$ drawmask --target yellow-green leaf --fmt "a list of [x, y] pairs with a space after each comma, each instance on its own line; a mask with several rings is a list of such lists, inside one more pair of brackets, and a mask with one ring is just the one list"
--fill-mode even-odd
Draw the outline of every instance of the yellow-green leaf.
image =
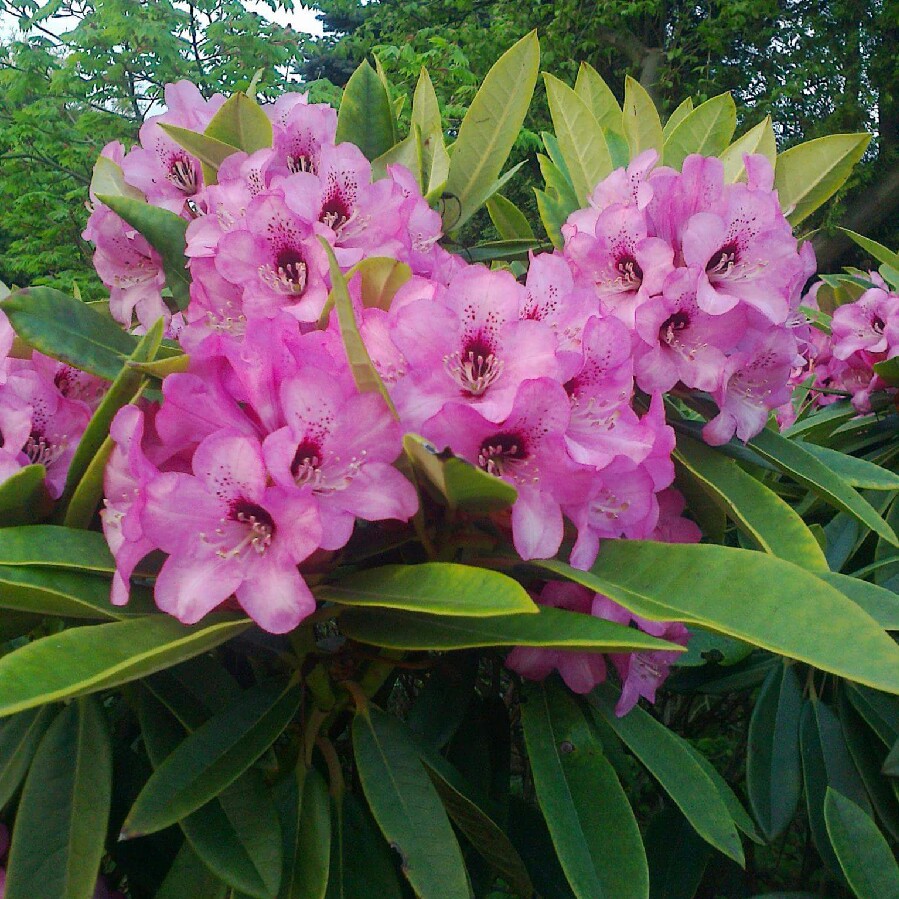
[[770, 115], [735, 141], [719, 155], [724, 166], [725, 183], [732, 183], [745, 179], [744, 154], [758, 154], [763, 155], [775, 166], [777, 153], [775, 137]]
[[242, 92], [236, 92], [218, 110], [205, 130], [205, 135], [219, 142], [251, 154], [258, 150], [271, 147], [273, 138], [272, 126], [267, 116], [258, 103]]
[[728, 145], [733, 135], [736, 125], [736, 106], [730, 93], [723, 93], [706, 101], [687, 115], [671, 132], [664, 145], [664, 163], [679, 170], [688, 154], [697, 154], [712, 156], [721, 153]]
[[672, 113], [666, 122], [663, 128], [663, 136], [666, 141], [675, 128], [693, 111], [694, 107], [692, 98], [688, 97], [682, 101]]
[[663, 132], [658, 112], [648, 92], [633, 78], [627, 76], [625, 86], [625, 100], [623, 106], [623, 114], [624, 130], [632, 158], [649, 149], [655, 149], [661, 158], [664, 143]]
[[586, 62], [581, 62], [577, 76], [574, 90], [590, 109], [600, 127], [623, 135], [622, 110], [614, 94], [596, 70]]

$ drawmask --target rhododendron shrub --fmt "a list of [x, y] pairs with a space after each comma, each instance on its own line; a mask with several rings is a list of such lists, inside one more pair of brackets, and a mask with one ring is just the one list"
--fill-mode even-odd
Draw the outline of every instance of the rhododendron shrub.
[[[423, 73], [403, 136], [387, 76], [363, 63], [348, 83], [339, 111], [294, 92], [260, 103], [248, 92], [208, 96], [186, 81], [165, 88], [165, 111], [145, 122], [137, 146], [108, 145], [95, 166], [86, 233], [110, 301], [102, 310], [45, 287], [18, 289], [0, 303], [0, 609], [0, 715], [0, 842], [11, 824], [7, 896], [158, 896], [310, 897], [548, 895], [647, 897], [656, 872], [646, 858], [637, 761], [659, 780], [658, 802], [729, 860], [746, 863], [740, 835], [773, 841], [796, 813], [801, 775], [777, 767], [805, 737], [825, 747], [858, 714], [882, 737], [873, 713], [899, 694], [891, 587], [837, 574], [842, 565], [891, 576], [896, 535], [874, 494], [899, 491], [883, 430], [855, 428], [848, 370], [866, 370], [868, 393], [889, 381], [897, 327], [893, 288], [872, 273], [857, 301], [823, 313], [811, 245], [794, 238], [794, 226], [842, 183], [805, 177], [813, 162], [845, 178], [868, 138], [844, 134], [777, 155], [769, 122], [733, 142], [733, 100], [716, 97], [663, 127], [648, 99], [629, 81], [624, 113], [594, 70], [583, 68], [575, 89], [546, 80], [557, 135], [547, 135], [538, 202], [548, 241], [497, 191], [538, 76], [538, 41], [530, 34], [497, 61], [448, 148], [430, 81]], [[759, 686], [745, 785], [753, 816], [674, 722], [694, 720], [693, 698]], [[502, 239], [464, 247], [462, 226], [485, 204]], [[805, 779], [809, 819], [819, 823], [834, 798], [819, 777]], [[885, 795], [867, 764], [865, 781], [845, 802]], [[813, 822], [816, 849], [840, 877], [838, 856]], [[858, 757], [890, 764], [885, 746]], [[867, 458], [840, 452], [860, 439]]]

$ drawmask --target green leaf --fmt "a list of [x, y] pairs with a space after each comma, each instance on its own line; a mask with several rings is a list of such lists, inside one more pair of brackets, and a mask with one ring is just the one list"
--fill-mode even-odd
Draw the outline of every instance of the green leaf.
[[38, 709], [31, 709], [13, 716], [2, 723], [0, 730], [0, 812], [7, 806], [24, 780], [41, 739], [58, 711], [57, 707], [45, 706]]
[[516, 581], [499, 572], [477, 567], [453, 563], [430, 562], [413, 565], [388, 565], [353, 573], [317, 590], [318, 599], [350, 606], [371, 606], [448, 616], [485, 617], [525, 613], [538, 614], [538, 609], [525, 589]]
[[158, 766], [135, 800], [123, 825], [121, 838], [129, 839], [156, 832], [183, 819], [218, 795], [248, 769], [274, 742], [287, 726], [299, 708], [302, 691], [297, 684], [287, 688], [262, 686], [247, 691], [223, 712], [211, 718], [195, 731]]
[[646, 831], [645, 842], [650, 878], [650, 899], [694, 899], [701, 882], [712, 853], [711, 848], [699, 836], [683, 815], [675, 808], [669, 806], [653, 817]]
[[813, 443], [801, 442], [802, 448], [816, 457], [852, 487], [874, 490], [899, 490], [899, 475], [870, 461], [843, 453], [825, 446], [819, 446]]
[[98, 194], [97, 199], [109, 207], [126, 222], [136, 229], [161, 256], [166, 283], [179, 310], [185, 309], [190, 301], [190, 280], [185, 252], [187, 221], [169, 210], [133, 198]]
[[775, 171], [775, 183], [781, 206], [789, 222], [794, 226], [798, 224], [827, 200], [845, 183], [855, 165], [862, 157], [871, 139], [871, 134], [835, 134], [812, 140], [793, 147], [778, 156]]
[[372, 180], [379, 180], [388, 176], [387, 166], [397, 164], [402, 165], [410, 171], [419, 187], [423, 187], [423, 162], [423, 146], [421, 136], [417, 126], [413, 124], [409, 135], [401, 141], [395, 144], [372, 161]]
[[102, 859], [111, 799], [112, 779], [112, 755], [106, 723], [99, 703], [92, 698], [83, 698], [67, 707], [55, 718], [38, 746], [22, 794], [14, 827], [7, 869], [5, 896], [9, 899], [69, 899], [92, 895]]
[[662, 127], [657, 110], [647, 91], [633, 78], [627, 75], [625, 85], [625, 97], [623, 107], [623, 120], [625, 133], [632, 159], [647, 149], [655, 149], [661, 158], [664, 142]]
[[529, 251], [541, 248], [541, 241], [534, 238], [484, 242], [474, 247], [464, 248], [460, 253], [469, 263], [488, 262], [507, 259], [520, 259], [523, 263], [527, 259]]
[[887, 385], [892, 387], [899, 386], [899, 356], [893, 358], [874, 363], [873, 368], [875, 372]]
[[791, 822], [798, 807], [801, 790], [801, 766], [799, 746], [799, 727], [803, 701], [802, 689], [791, 665], [776, 665], [766, 679], [752, 713], [748, 735], [746, 770], [747, 793], [755, 818], [769, 842], [777, 838]]
[[442, 139], [442, 119], [437, 96], [427, 70], [423, 67], [420, 72], [413, 96], [411, 122], [419, 127], [426, 148], [425, 159], [429, 161], [427, 141], [432, 135], [440, 134]]
[[515, 204], [500, 194], [496, 194], [487, 201], [487, 209], [491, 219], [499, 234], [501, 239], [506, 240], [522, 239], [527, 240], [534, 240], [535, 236], [527, 217]]
[[[869, 616], [843, 594], [800, 567], [765, 554], [723, 546], [672, 544], [644, 541], [607, 541], [590, 572], [582, 572], [555, 560], [529, 563], [603, 594], [636, 613], [654, 620], [675, 620], [696, 624], [875, 687], [899, 694], [899, 647]], [[845, 640], [850, 631], [854, 639]]]
[[703, 103], [687, 115], [671, 132], [664, 144], [664, 164], [679, 170], [688, 155], [697, 153], [706, 156], [714, 156], [723, 152], [730, 142], [736, 127], [736, 108], [732, 95], [728, 92], [714, 97]]
[[846, 228], [840, 227], [839, 230], [843, 232], [859, 246], [870, 254], [874, 259], [895, 269], [899, 269], [899, 253], [894, 252], [883, 245], [865, 236]]
[[828, 504], [851, 515], [893, 545], [899, 547], [899, 538], [870, 504], [824, 462], [800, 445], [768, 429], [765, 429], [749, 442], [749, 446], [799, 483], [811, 490]]
[[209, 135], [200, 133], [167, 123], [159, 123], [159, 127], [178, 144], [201, 162], [203, 168], [204, 182], [207, 186], [217, 182], [217, 172], [222, 163], [230, 156], [239, 151], [237, 147]]
[[34, 525], [0, 529], [0, 566], [19, 566], [60, 568], [109, 574], [115, 570], [115, 563], [102, 533], [50, 525]]
[[892, 746], [899, 737], [899, 699], [855, 684], [847, 684], [847, 694], [850, 701], [869, 726], [878, 736], [887, 747]]
[[453, 455], [448, 451], [438, 452], [432, 444], [415, 434], [405, 434], [404, 439], [404, 448], [416, 471], [424, 475], [425, 479], [435, 487], [438, 493], [450, 508], [470, 509], [481, 512], [509, 508], [517, 499], [517, 491], [514, 486]]
[[[259, 899], [276, 899], [282, 868], [282, 845], [277, 813], [261, 774], [252, 769], [220, 795], [179, 824], [195, 853], [213, 873], [235, 889]], [[139, 714], [143, 740], [152, 764], [157, 768], [184, 738], [184, 729], [148, 691], [141, 691]]]
[[161, 380], [170, 374], [188, 372], [190, 364], [190, 355], [182, 353], [148, 362], [138, 362], [130, 359], [126, 364], [135, 371], [152, 376]]
[[362, 303], [365, 308], [378, 308], [385, 311], [389, 310], [393, 298], [399, 289], [412, 278], [412, 270], [407, 264], [388, 257], [369, 257], [354, 266], [347, 274], [346, 280], [348, 281], [357, 276], [361, 279], [361, 295]]
[[572, 696], [551, 682], [528, 689], [521, 707], [522, 725], [536, 793], [560, 861], [577, 899], [643, 899], [649, 895], [647, 862], [639, 830], [628, 800], [598, 740]]
[[284, 865], [278, 899], [324, 899], [328, 886], [331, 843], [331, 811], [327, 785], [315, 768], [306, 769], [300, 766], [286, 783], [284, 793], [286, 800], [281, 806], [281, 817], [284, 842]]
[[99, 313], [86, 304], [52, 288], [36, 287], [16, 291], [0, 303], [0, 307], [7, 315], [18, 336], [33, 348], [78, 369], [111, 381], [117, 377], [125, 360], [132, 354], [138, 340], [127, 333], [111, 319]]
[[605, 137], [591, 110], [578, 94], [561, 81], [550, 74], [544, 74], [547, 96], [556, 136], [580, 205], [585, 205], [588, 196], [597, 184], [611, 172], [613, 167]]
[[459, 216], [451, 223], [453, 228], [461, 227], [486, 200], [499, 176], [522, 126], [536, 83], [539, 65], [539, 45], [536, 32], [532, 31], [504, 53], [489, 71], [464, 117], [452, 150], [445, 191], [457, 199], [459, 206]]
[[258, 103], [242, 92], [236, 92], [218, 110], [206, 128], [204, 135], [214, 140], [250, 154], [258, 150], [271, 147], [273, 138], [272, 125], [264, 111]]
[[742, 180], [745, 175], [745, 168], [743, 158], [743, 154], [757, 154], [764, 155], [775, 167], [777, 154], [775, 137], [771, 117], [767, 115], [764, 120], [755, 126], [735, 141], [719, 155], [724, 166], [725, 183], [732, 183]]
[[89, 527], [103, 494], [106, 465], [114, 447], [114, 442], [111, 437], [107, 436], [88, 463], [78, 484], [73, 491], [64, 515], [63, 524], [71, 528], [85, 529]]
[[892, 591], [851, 576], [833, 572], [818, 574], [821, 578], [838, 589], [863, 609], [883, 628], [890, 631], [899, 630], [899, 596]]
[[[66, 510], [63, 518], [69, 527], [88, 527], [96, 504], [101, 500], [103, 490], [102, 481], [96, 484], [94, 503], [82, 503], [78, 518], [69, 515], [68, 507], [72, 497], [82, 481], [90, 465], [108, 436], [111, 423], [119, 409], [131, 402], [136, 402], [142, 393], [145, 381], [142, 374], [130, 368], [126, 364], [103, 397], [81, 437], [68, 469], [65, 486], [59, 504]], [[131, 356], [130, 361], [143, 362], [152, 360], [156, 354], [163, 335], [164, 321], [160, 319], [141, 339]]]
[[144, 200], [144, 196], [141, 191], [126, 182], [123, 171], [119, 165], [112, 160], [104, 156], [100, 156], [94, 163], [90, 188], [90, 193], [94, 196], [105, 195], [126, 197], [138, 200]]
[[54, 505], [46, 486], [46, 468], [42, 465], [26, 465], [20, 469], [0, 484], [0, 528], [29, 524], [48, 515]]
[[386, 87], [367, 60], [363, 60], [347, 83], [340, 103], [336, 139], [338, 143], [348, 141], [356, 144], [369, 160], [374, 160], [389, 150], [394, 144], [395, 118]]
[[73, 628], [33, 641], [0, 658], [0, 715], [8, 715], [31, 707], [120, 685], [162, 669], [209, 650], [248, 628], [251, 623], [248, 619], [210, 616], [204, 624], [186, 627], [167, 615], [150, 615], [125, 621]]
[[403, 724], [376, 708], [370, 706], [356, 713], [352, 727], [353, 750], [358, 774], [369, 806], [383, 834], [402, 859], [402, 870], [416, 894], [423, 899], [468, 899], [469, 893], [465, 863], [439, 796], [419, 759], [416, 746]]
[[547, 192], [535, 188], [534, 192], [536, 199], [538, 211], [545, 230], [554, 247], [561, 249], [564, 242], [561, 233], [561, 229], [571, 212], [568, 207], [555, 191]]
[[537, 615], [531, 613], [477, 618], [465, 618], [454, 616], [425, 615], [407, 611], [357, 608], [341, 612], [340, 619], [341, 633], [360, 642], [388, 648], [449, 650], [490, 646], [539, 646], [574, 651], [619, 652], [650, 650], [683, 650], [679, 646], [630, 628], [589, 615], [540, 606]]
[[517, 851], [503, 831], [488, 814], [433, 767], [429, 765], [427, 759], [422, 759], [428, 774], [449, 816], [475, 849], [503, 878], [520, 896], [529, 897], [533, 895], [534, 889], [526, 868]]
[[212, 873], [197, 856], [189, 842], [185, 841], [182, 845], [163, 882], [156, 893], [154, 899], [185, 899], [185, 897], [202, 897], [202, 899], [225, 899], [228, 887]]
[[681, 738], [638, 706], [620, 718], [615, 711], [615, 690], [599, 688], [592, 693], [589, 700], [592, 707], [598, 710], [608, 725], [659, 783], [701, 837], [711, 845], [742, 866], [745, 861], [739, 836], [728, 809], [715, 785], [698, 764]]
[[692, 98], [688, 97], [680, 103], [670, 115], [663, 128], [663, 137], [666, 141], [675, 128], [693, 111], [694, 107]]
[[882, 899], [889, 896], [899, 896], [899, 868], [894, 854], [886, 840], [868, 815], [853, 802], [834, 789], [828, 786], [824, 804], [824, 814], [828, 834], [841, 867], [850, 885], [858, 899]]
[[575, 85], [575, 92], [586, 103], [601, 128], [621, 134], [623, 129], [621, 108], [614, 94], [596, 70], [586, 62], [581, 62], [579, 68]]
[[685, 467], [710, 497], [760, 549], [812, 571], [828, 572], [827, 561], [817, 541], [802, 519], [788, 504], [756, 478], [744, 471], [736, 462], [702, 443], [680, 436], [674, 460]]
[[372, 362], [367, 349], [361, 337], [355, 317], [351, 298], [347, 286], [347, 281], [341, 272], [331, 247], [322, 237], [320, 241], [328, 256], [333, 295], [341, 336], [355, 383], [361, 393], [376, 392], [382, 396], [393, 416], [397, 417], [396, 410], [386, 389]]

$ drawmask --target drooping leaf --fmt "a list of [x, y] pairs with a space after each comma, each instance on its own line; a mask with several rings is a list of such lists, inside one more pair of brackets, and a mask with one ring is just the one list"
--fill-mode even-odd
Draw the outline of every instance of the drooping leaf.
[[540, 684], [528, 690], [521, 708], [525, 740], [536, 792], [559, 859], [577, 899], [646, 899], [649, 894], [647, 862], [639, 830], [630, 805], [613, 769], [593, 731], [572, 696], [554, 685]]
[[501, 194], [496, 194], [487, 201], [487, 209], [491, 219], [499, 234], [501, 239], [506, 240], [522, 239], [527, 240], [535, 240], [535, 235], [527, 218], [517, 206]]
[[725, 182], [732, 183], [742, 180], [745, 175], [744, 154], [759, 154], [765, 156], [771, 163], [773, 168], [776, 162], [776, 145], [771, 116], [767, 117], [735, 141], [719, 155], [724, 166]]
[[37, 896], [47, 899], [69, 899], [92, 896], [103, 853], [112, 792], [112, 755], [108, 733], [101, 706], [94, 698], [82, 698], [59, 713], [40, 742], [23, 789], [12, 837], [5, 887], [7, 899], [32, 899]]
[[539, 65], [539, 45], [535, 31], [531, 32], [506, 51], [490, 69], [464, 117], [452, 150], [445, 191], [458, 200], [459, 216], [444, 220], [450, 229], [460, 228], [488, 197], [500, 174], [522, 126], [536, 83]]
[[393, 649], [423, 649], [446, 650], [493, 646], [519, 645], [602, 652], [620, 652], [663, 649], [676, 651], [683, 648], [630, 628], [588, 615], [540, 606], [537, 614], [520, 614], [472, 618], [453, 616], [426, 615], [408, 611], [359, 608], [347, 610], [340, 615], [341, 632], [360, 642]]
[[44, 465], [26, 465], [5, 480], [0, 485], [0, 528], [33, 523], [48, 515], [53, 507], [53, 501], [46, 486], [46, 469]]
[[658, 113], [650, 96], [638, 81], [627, 75], [625, 85], [625, 95], [623, 107], [623, 120], [625, 133], [632, 159], [647, 149], [655, 149], [661, 157], [664, 141], [662, 128]]
[[690, 112], [671, 132], [664, 144], [664, 164], [679, 170], [686, 156], [692, 154], [700, 154], [706, 156], [714, 156], [723, 152], [730, 142], [736, 127], [736, 108], [732, 95], [728, 92], [711, 98]]
[[858, 899], [881, 899], [888, 896], [899, 896], [899, 869], [894, 852], [869, 816], [853, 802], [836, 790], [828, 786], [824, 804], [824, 814], [828, 834], [841, 867], [849, 883]]
[[814, 536], [793, 508], [753, 476], [747, 473], [733, 460], [699, 442], [685, 437], [680, 437], [674, 459], [686, 467], [712, 499], [760, 549], [813, 571], [828, 572], [827, 560]]
[[271, 123], [260, 105], [243, 92], [235, 92], [217, 111], [204, 132], [207, 137], [250, 154], [272, 146], [273, 133]]
[[752, 713], [748, 735], [746, 773], [748, 798], [756, 819], [769, 842], [776, 839], [788, 826], [797, 811], [801, 790], [801, 767], [799, 745], [799, 727], [803, 701], [801, 687], [791, 665], [778, 665], [772, 669], [763, 686]]
[[681, 811], [699, 835], [711, 845], [739, 864], [744, 864], [744, 854], [735, 825], [726, 806], [715, 785], [695, 760], [682, 739], [638, 706], [634, 707], [627, 715], [619, 718], [615, 711], [615, 690], [599, 688], [591, 694], [590, 703], [599, 712], [606, 723], [649, 771]]
[[349, 141], [357, 145], [369, 160], [373, 160], [385, 153], [394, 145], [395, 127], [395, 117], [386, 88], [376, 72], [367, 60], [363, 60], [346, 84], [339, 108], [336, 141], [340, 142]]
[[851, 683], [846, 685], [847, 693], [849, 700], [870, 727], [887, 747], [891, 747], [899, 737], [899, 698]]
[[585, 205], [588, 196], [597, 184], [611, 172], [613, 167], [607, 144], [600, 127], [590, 108], [573, 89], [552, 75], [545, 74], [547, 97], [557, 139], [580, 205]]
[[185, 255], [186, 231], [188, 222], [169, 210], [133, 198], [98, 194], [98, 200], [108, 206], [126, 222], [137, 230], [159, 254], [162, 260], [166, 283], [178, 308], [182, 311], [190, 302], [190, 276], [187, 269], [187, 260]]
[[527, 613], [537, 614], [538, 608], [520, 584], [502, 573], [483, 568], [452, 563], [431, 562], [414, 565], [387, 565], [351, 574], [316, 591], [319, 599], [351, 606], [391, 608], [446, 616], [481, 617]]
[[33, 641], [0, 658], [0, 715], [8, 715], [24, 709], [122, 684], [155, 672], [206, 651], [238, 634], [251, 625], [248, 619], [223, 616], [209, 617], [203, 624], [187, 627], [166, 615], [149, 615], [124, 621], [73, 628]]
[[198, 728], [158, 766], [134, 802], [122, 828], [122, 838], [132, 838], [155, 832], [180, 821], [218, 795], [248, 769], [277, 739], [299, 708], [302, 691], [298, 685], [273, 687], [261, 686], [247, 691], [233, 704]]
[[125, 361], [135, 349], [138, 339], [128, 334], [111, 319], [99, 313], [86, 304], [52, 288], [36, 287], [12, 292], [0, 305], [17, 333], [27, 344], [40, 352], [81, 370], [111, 381], [117, 377]]
[[[722, 546], [622, 540], [607, 541], [590, 572], [582, 572], [555, 560], [530, 563], [603, 594], [636, 613], [654, 620], [677, 620], [694, 623], [887, 691], [899, 692], [899, 647], [862, 609], [837, 590], [796, 565], [765, 554]], [[854, 640], [844, 639], [850, 629]]]
[[0, 724], [0, 812], [4, 809], [16, 793], [24, 780], [41, 739], [58, 711], [58, 707], [48, 705], [38, 709], [31, 709], [8, 718]]
[[849, 514], [895, 546], [899, 546], [899, 539], [874, 508], [842, 478], [827, 465], [796, 442], [788, 439], [766, 428], [750, 441], [749, 445], [763, 457], [794, 479], [814, 492], [830, 505]]
[[775, 171], [775, 183], [781, 206], [789, 222], [794, 226], [798, 224], [825, 202], [845, 183], [855, 165], [862, 157], [871, 139], [870, 134], [835, 134], [812, 140], [790, 148], [778, 156]]
[[331, 844], [331, 807], [326, 783], [315, 768], [306, 769], [301, 766], [285, 784], [280, 805], [284, 848], [284, 867], [278, 899], [324, 899], [328, 887]]
[[400, 721], [371, 706], [356, 713], [352, 726], [353, 750], [358, 774], [370, 808], [384, 835], [401, 857], [403, 873], [420, 899], [468, 899], [469, 891], [464, 861], [441, 801], [419, 758], [416, 746]]

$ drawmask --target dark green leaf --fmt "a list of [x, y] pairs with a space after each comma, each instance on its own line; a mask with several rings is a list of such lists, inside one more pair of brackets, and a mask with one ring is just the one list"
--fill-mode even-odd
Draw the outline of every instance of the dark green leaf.
[[49, 525], [0, 528], [0, 566], [18, 566], [59, 568], [108, 574], [115, 570], [115, 564], [105, 539], [101, 533]]
[[527, 218], [517, 206], [501, 194], [496, 194], [487, 201], [488, 213], [502, 240], [513, 240], [518, 239], [533, 240], [535, 235]]
[[57, 712], [57, 707], [45, 706], [39, 709], [31, 709], [8, 718], [0, 726], [0, 812], [14, 796], [27, 773], [40, 741]]
[[894, 491], [899, 489], [899, 476], [891, 471], [864, 459], [842, 453], [825, 446], [819, 446], [813, 443], [799, 442], [803, 449], [815, 456], [852, 487], [874, 490], [887, 490]]
[[46, 486], [46, 468], [42, 465], [26, 465], [12, 475], [0, 484], [0, 527], [5, 527], [28, 524], [39, 520], [48, 515], [54, 505]]
[[578, 899], [645, 899], [648, 895], [648, 869], [640, 833], [628, 800], [592, 729], [571, 695], [555, 685], [540, 684], [528, 690], [521, 708], [525, 739], [537, 796], [559, 858], [570, 885]]
[[410, 730], [426, 744], [439, 750], [443, 748], [456, 731], [464, 718], [471, 701], [478, 672], [478, 659], [476, 653], [454, 653], [443, 657], [439, 666], [432, 672], [421, 691], [417, 695], [406, 717], [406, 723]]
[[211, 872], [196, 855], [189, 842], [185, 840], [154, 899], [185, 899], [192, 896], [198, 899], [225, 899], [228, 887]]
[[710, 846], [702, 840], [687, 820], [676, 808], [666, 808], [652, 819], [646, 833], [645, 841], [649, 867], [650, 885], [650, 899], [693, 899], [700, 884], [711, 854]]
[[69, 899], [92, 896], [103, 854], [112, 791], [112, 755], [106, 723], [99, 703], [92, 698], [82, 698], [59, 713], [40, 742], [23, 789], [12, 837], [7, 873], [5, 896], [9, 899]]
[[257, 102], [244, 93], [236, 91], [218, 110], [204, 132], [206, 136], [250, 154], [272, 146], [272, 126], [266, 114]]
[[852, 704], [867, 723], [888, 748], [899, 738], [899, 698], [855, 684], [851, 683], [847, 685], [847, 694]]
[[331, 843], [331, 811], [327, 785], [315, 768], [306, 769], [301, 766], [286, 783], [282, 795], [287, 801], [280, 803], [284, 851], [284, 867], [278, 899], [324, 899], [328, 886]]
[[386, 88], [368, 61], [364, 59], [346, 84], [339, 108], [337, 134], [337, 142], [349, 141], [357, 145], [369, 160], [374, 160], [393, 147], [395, 132], [395, 117]]

